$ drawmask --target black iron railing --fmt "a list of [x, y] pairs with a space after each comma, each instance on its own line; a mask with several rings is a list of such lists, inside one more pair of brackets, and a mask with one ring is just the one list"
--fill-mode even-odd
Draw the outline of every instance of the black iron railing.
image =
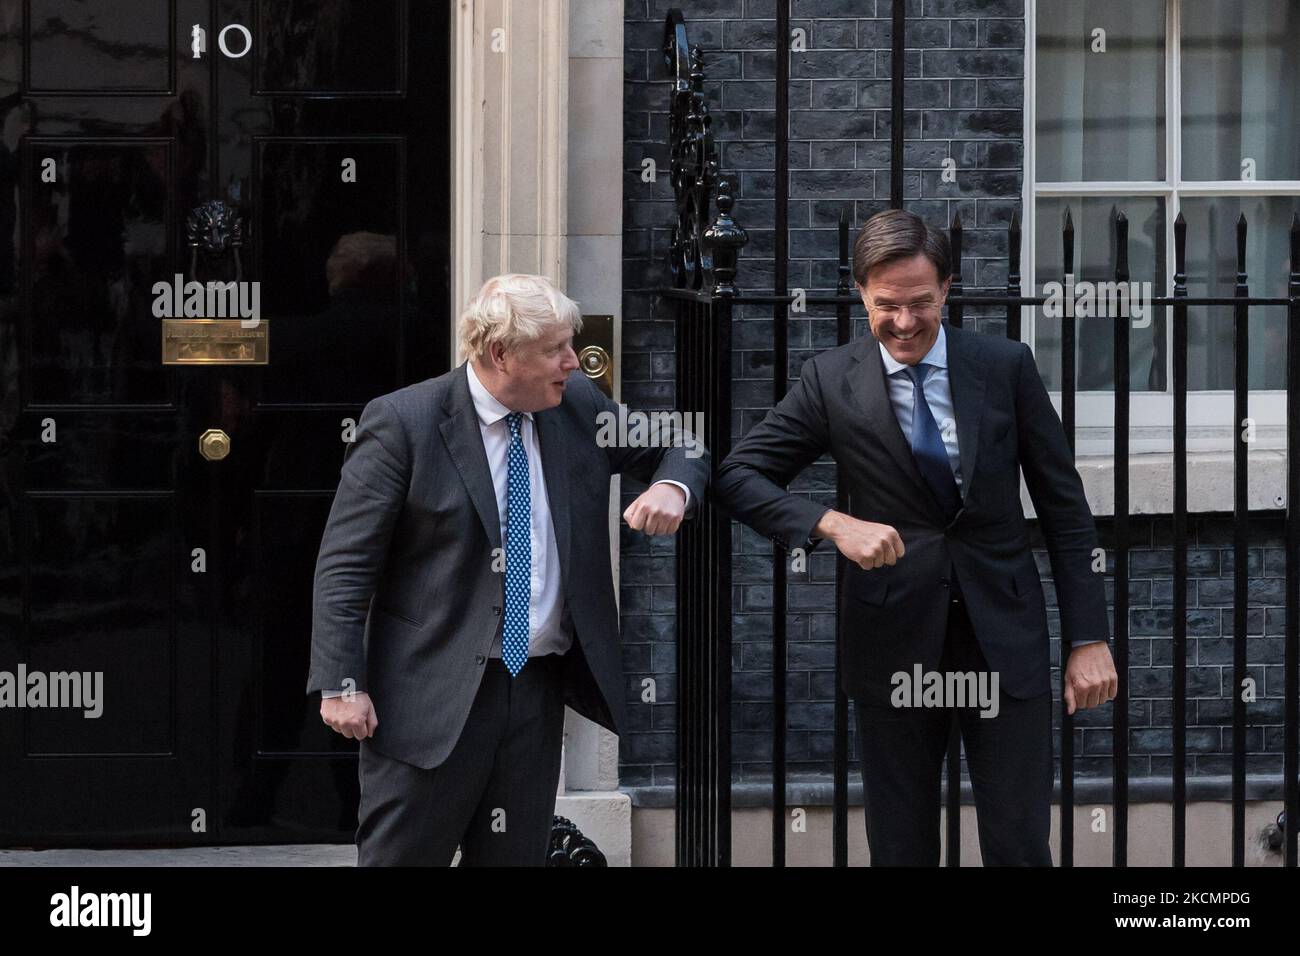
[[[1245, 265], [1247, 225], [1244, 215], [1237, 222], [1237, 283], [1231, 297], [1188, 295], [1186, 267], [1187, 225], [1180, 213], [1175, 223], [1174, 295], [1153, 297], [1150, 305], [1172, 311], [1173, 421], [1173, 661], [1172, 866], [1185, 865], [1187, 774], [1187, 406], [1189, 306], [1233, 306], [1234, 368], [1234, 515], [1232, 773], [1232, 863], [1245, 863], [1246, 701], [1247, 513], [1247, 442], [1239, 428], [1247, 414], [1247, 329], [1251, 309], [1287, 310], [1287, 491], [1285, 525], [1284, 735], [1285, 864], [1296, 866], [1300, 767], [1300, 455], [1288, 454], [1300, 445], [1300, 219], [1293, 219], [1290, 235], [1290, 269], [1286, 297], [1251, 297]], [[787, 388], [789, 306], [795, 301], [786, 284], [788, 52], [778, 48], [774, 291], [771, 295], [748, 294], [736, 288], [737, 262], [747, 237], [734, 219], [730, 181], [720, 176], [704, 90], [704, 52], [689, 47], [683, 17], [673, 9], [666, 21], [664, 55], [672, 86], [672, 173], [677, 205], [669, 267], [672, 285], [655, 292], [674, 305], [677, 325], [677, 399], [680, 409], [704, 410], [715, 468], [731, 448], [732, 373], [731, 322], [737, 305], [771, 305], [773, 320], [773, 404]], [[707, 501], [699, 522], [679, 539], [677, 569], [678, 679], [677, 859], [679, 866], [730, 864], [731, 537], [729, 520]], [[786, 554], [777, 550], [772, 563], [773, 704], [772, 863], [784, 865], [786, 816]], [[1114, 651], [1120, 687], [1113, 708], [1113, 864], [1125, 867], [1128, 857], [1129, 615], [1127, 586], [1114, 588]], [[1129, 565], [1130, 358], [1128, 322], [1114, 324], [1114, 581], [1126, 585]], [[963, 229], [959, 217], [949, 227], [953, 264], [947, 322], [961, 328], [967, 308], [1004, 308], [1006, 336], [1021, 339], [1021, 309], [1043, 304], [1046, 297], [1021, 295], [1019, 219], [1014, 215], [1008, 226], [1006, 294], [966, 294], [961, 273]], [[837, 638], [833, 765], [833, 863], [847, 865], [848, 702], [840, 686]], [[838, 344], [850, 341], [853, 313], [864, 304], [850, 292], [849, 215], [847, 208], [839, 219], [838, 283], [835, 295], [802, 295], [803, 304], [834, 307]], [[891, 192], [894, 206], [902, 206], [902, 118], [903, 2], [894, 0]], [[1073, 865], [1074, 762], [1072, 717], [1063, 710], [1060, 737], [1060, 865]], [[1061, 318], [1061, 418], [1072, 452], [1076, 441], [1076, 317]], [[960, 863], [960, 750], [955, 732], [947, 755], [947, 866]], [[1128, 219], [1117, 209], [1112, 222], [1116, 252], [1115, 282], [1129, 281]], [[1062, 227], [1063, 275], [1074, 271], [1074, 227], [1067, 211]], [[777, 3], [777, 37], [789, 36], [789, 3]], [[837, 475], [837, 509], [851, 510], [843, 473]], [[845, 561], [838, 557], [836, 612]], [[1062, 637], [1062, 668], [1070, 650]]]

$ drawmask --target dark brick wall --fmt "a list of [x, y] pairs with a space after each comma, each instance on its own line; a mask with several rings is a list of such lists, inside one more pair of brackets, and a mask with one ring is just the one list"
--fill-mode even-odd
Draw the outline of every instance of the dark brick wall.
[[[1187, 603], [1188, 775], [1214, 776], [1230, 774], [1232, 734], [1233, 577], [1235, 565], [1232, 541], [1234, 522], [1230, 515], [1196, 515], [1189, 517]], [[1167, 777], [1172, 772], [1173, 580], [1172, 522], [1169, 518], [1130, 518], [1129, 586], [1130, 775]], [[1280, 774], [1282, 770], [1284, 583], [1283, 518], [1259, 516], [1250, 520], [1247, 570], [1249, 577], [1246, 628], [1248, 674], [1255, 680], [1257, 700], [1247, 706], [1247, 773]], [[1108, 776], [1111, 769], [1112, 709], [1108, 707], [1075, 713], [1076, 772], [1081, 776]], [[1038, 536], [1035, 553], [1049, 606], [1049, 629], [1054, 639], [1052, 661], [1057, 664], [1059, 626], [1047, 555]], [[1114, 541], [1109, 520], [1100, 520], [1101, 543], [1108, 555], [1106, 586], [1108, 602], [1114, 603]]]
[[[674, 212], [668, 174], [668, 86], [660, 48], [665, 11], [676, 5], [685, 13], [690, 41], [706, 49], [707, 92], [723, 172], [737, 182], [735, 218], [749, 233], [736, 284], [747, 291], [771, 291], [774, 238], [775, 0], [625, 0], [625, 115], [623, 401], [636, 408], [672, 408], [674, 371], [672, 310], [664, 303], [640, 292], [666, 283], [664, 260]], [[908, 0], [905, 184], [906, 207], [943, 227], [959, 214], [965, 227], [963, 273], [967, 290], [1005, 288], [1008, 220], [1019, 207], [1022, 185], [1024, 4], [1019, 0]], [[889, 206], [890, 0], [793, 0], [791, 26], [806, 30], [807, 52], [792, 54], [790, 89], [789, 285], [812, 293], [835, 291], [838, 217], [848, 207], [853, 234], [870, 215]], [[623, 530], [621, 598], [629, 728], [620, 741], [623, 786], [667, 785], [674, 779], [674, 544]], [[1193, 520], [1195, 579], [1189, 587], [1192, 687], [1189, 773], [1221, 773], [1229, 764], [1230, 729], [1221, 726], [1229, 712], [1231, 605], [1230, 521]], [[1170, 764], [1171, 556], [1168, 530], [1133, 519], [1131, 774], [1166, 773]], [[833, 693], [833, 553], [819, 548], [806, 573], [789, 575], [788, 755], [790, 776], [816, 778], [830, 772]], [[734, 533], [733, 763], [736, 780], [758, 780], [770, 771], [771, 543], [738, 525]], [[747, 306], [735, 316], [733, 436], [741, 435], [772, 405], [772, 310]], [[1251, 661], [1281, 661], [1280, 528], [1265, 523], [1252, 554], [1252, 581]], [[1281, 769], [1280, 667], [1257, 665], [1268, 699], [1251, 714], [1278, 727], [1250, 731], [1251, 769]], [[1081, 714], [1075, 723], [1078, 774], [1109, 774], [1110, 709]], [[790, 378], [811, 354], [836, 344], [833, 314], [812, 309], [789, 319]], [[791, 489], [833, 505], [833, 466], [824, 458], [797, 478]], [[1005, 334], [1003, 318], [967, 309], [966, 325], [991, 334]], [[649, 156], [658, 165], [658, 182], [642, 182], [642, 162]], [[642, 703], [642, 681], [654, 677], [657, 703]], [[1037, 554], [1051, 605], [1050, 564], [1041, 549]], [[942, 182], [942, 161], [956, 162], [957, 182]]]

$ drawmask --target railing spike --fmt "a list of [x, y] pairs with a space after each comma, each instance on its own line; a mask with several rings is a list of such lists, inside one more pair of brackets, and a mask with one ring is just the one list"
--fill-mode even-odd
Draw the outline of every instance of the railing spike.
[[1236, 236], [1238, 281], [1244, 281], [1245, 275], [1247, 236], [1247, 220], [1243, 211], [1239, 216], [1236, 225]]
[[1295, 286], [1300, 286], [1300, 212], [1293, 212], [1293, 219], [1290, 229], [1290, 258], [1291, 268], [1290, 285]]

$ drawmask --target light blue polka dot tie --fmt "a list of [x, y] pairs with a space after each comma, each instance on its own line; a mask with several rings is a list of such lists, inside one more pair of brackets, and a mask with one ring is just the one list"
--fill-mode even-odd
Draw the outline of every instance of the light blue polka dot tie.
[[531, 512], [528, 458], [521, 437], [522, 412], [512, 412], [507, 417], [510, 434], [508, 453], [508, 478], [505, 607], [502, 643], [503, 661], [512, 676], [516, 676], [527, 661], [530, 623], [531, 573]]

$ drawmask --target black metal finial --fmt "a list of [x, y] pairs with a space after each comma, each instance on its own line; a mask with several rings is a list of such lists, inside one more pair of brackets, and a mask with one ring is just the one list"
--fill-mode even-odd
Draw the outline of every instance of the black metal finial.
[[1065, 210], [1062, 234], [1062, 252], [1063, 274], [1073, 274], [1074, 256], [1074, 245], [1075, 231], [1070, 210], [1068, 205]]
[[[668, 261], [671, 283], [674, 288], [699, 290], [708, 285], [733, 292], [739, 250], [749, 239], [733, 220], [732, 183], [720, 180], [718, 155], [707, 99], [703, 91], [706, 75], [704, 50], [698, 45], [690, 46], [680, 10], [673, 8], [665, 19], [664, 62], [674, 80], [670, 105], [670, 178], [676, 201], [677, 218], [671, 233]], [[714, 218], [711, 207], [717, 190], [718, 216]]]
[[1236, 225], [1237, 282], [1244, 285], [1246, 279], [1247, 220], [1243, 211], [1239, 216]]
[[1293, 219], [1290, 229], [1290, 269], [1289, 284], [1292, 289], [1291, 295], [1300, 294], [1300, 213], [1293, 213]]
[[1129, 277], [1129, 251], [1128, 230], [1129, 224], [1126, 215], [1121, 211], [1116, 214], [1115, 222], [1116, 234], [1116, 263], [1115, 278], [1120, 281], [1127, 281]]
[[1180, 211], [1174, 222], [1175, 254], [1175, 273], [1174, 278], [1176, 295], [1180, 287], [1185, 291], [1186, 277], [1186, 252], [1187, 224], [1184, 214]]
[[960, 294], [961, 280], [962, 239], [963, 229], [959, 211], [954, 216], [950, 229], [950, 252], [951, 258], [950, 263], [952, 280], [958, 291], [953, 294]]
[[731, 215], [734, 204], [731, 179], [723, 178], [718, 181], [717, 207], [719, 212], [713, 224], [706, 230], [701, 238], [705, 281], [715, 294], [736, 294], [734, 283], [739, 251], [749, 240], [745, 231], [736, 225]]
[[847, 205], [842, 207], [838, 221], [839, 262], [838, 269], [837, 295], [843, 296], [849, 294], [849, 289], [851, 273], [851, 265], [849, 259], [849, 230], [851, 218], [851, 208]]

